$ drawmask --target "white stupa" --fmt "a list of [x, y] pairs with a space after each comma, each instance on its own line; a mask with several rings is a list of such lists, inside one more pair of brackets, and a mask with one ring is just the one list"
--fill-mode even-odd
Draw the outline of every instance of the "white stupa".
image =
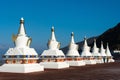
[[101, 45], [100, 52], [102, 59], [103, 57], [102, 63], [105, 63], [106, 61], [106, 56], [107, 56], [105, 52], [105, 50], [103, 46], [103, 42], [101, 40]]
[[85, 36], [84, 41], [84, 43], [81, 55], [83, 57], [83, 61], [87, 64], [96, 64], [96, 61], [95, 61], [93, 56], [91, 52], [90, 53], [90, 48], [87, 44], [87, 40]]
[[20, 23], [20, 27], [17, 35], [13, 35], [13, 37], [12, 38], [15, 45], [15, 47], [13, 48], [9, 48], [9, 50], [4, 54], [3, 58], [5, 62], [0, 68], [0, 72], [4, 72], [17, 73], [28, 73], [33, 72], [44, 71], [44, 67], [42, 66], [38, 63], [37, 62], [39, 58], [38, 55], [34, 49], [35, 48], [30, 48], [31, 41], [32, 39], [28, 37], [27, 36], [25, 32], [24, 25], [24, 20], [25, 19], [21, 18]]
[[115, 62], [115, 60], [113, 58], [109, 49], [108, 42], [107, 45], [106, 52], [107, 62]]
[[65, 62], [65, 56], [63, 52], [61, 51], [63, 50], [59, 50], [60, 46], [60, 45], [59, 41], [58, 43], [55, 37], [54, 31], [54, 27], [52, 27], [51, 31], [52, 33], [51, 38], [48, 42], [48, 47], [49, 49], [48, 50], [44, 50], [40, 57], [41, 61], [40, 64], [44, 66], [45, 68], [54, 69], [68, 68], [69, 66], [69, 64]]
[[99, 48], [97, 48], [96, 41], [96, 39], [94, 39], [94, 45], [92, 50], [92, 54], [94, 57], [96, 61], [96, 63], [102, 63], [102, 58], [100, 53], [99, 52]]
[[71, 36], [71, 41], [69, 47], [69, 49], [66, 55], [66, 62], [69, 63], [70, 66], [84, 66], [85, 65], [85, 61], [84, 63], [83, 58], [81, 58], [79, 53], [78, 50], [78, 46], [79, 45], [75, 44], [74, 39], [74, 33], [72, 31]]

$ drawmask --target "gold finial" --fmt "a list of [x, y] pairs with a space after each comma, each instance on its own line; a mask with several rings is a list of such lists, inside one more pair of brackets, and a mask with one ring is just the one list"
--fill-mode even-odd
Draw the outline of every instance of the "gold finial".
[[74, 36], [74, 33], [72, 31], [71, 36], [75, 37]]
[[108, 45], [109, 45], [108, 41], [107, 44]]
[[53, 25], [51, 31], [54, 32], [54, 27]]
[[103, 44], [103, 41], [101, 41], [101, 44]]
[[85, 35], [84, 40], [87, 40], [86, 36]]
[[24, 21], [23, 16], [20, 20], [20, 24], [24, 24]]
[[107, 46], [108, 48], [109, 44], [107, 41]]
[[96, 42], [96, 39], [94, 37], [94, 42]]

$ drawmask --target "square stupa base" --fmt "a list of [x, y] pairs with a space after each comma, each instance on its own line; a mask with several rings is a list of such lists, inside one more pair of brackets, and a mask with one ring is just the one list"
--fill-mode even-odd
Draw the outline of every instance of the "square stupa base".
[[85, 66], [86, 65], [84, 61], [65, 61], [71, 66]]
[[83, 60], [86, 64], [87, 65], [91, 65], [96, 64], [96, 61], [94, 60]]
[[105, 63], [109, 63], [114, 62], [116, 61], [113, 59], [106, 60], [108, 59], [106, 59]]
[[109, 62], [115, 62], [115, 60], [114, 59], [110, 59]]
[[39, 64], [44, 66], [44, 68], [51, 69], [56, 69], [69, 68], [69, 64], [65, 62], [39, 62], [41, 63]]
[[97, 64], [103, 63], [102, 60], [95, 60]]
[[44, 71], [44, 67], [39, 64], [2, 64], [4, 65], [0, 66], [0, 72], [4, 72], [15, 73], [28, 73], [35, 72]]

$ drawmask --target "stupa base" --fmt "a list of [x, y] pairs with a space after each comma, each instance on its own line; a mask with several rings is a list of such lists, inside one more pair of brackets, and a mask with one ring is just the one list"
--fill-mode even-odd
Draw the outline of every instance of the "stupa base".
[[95, 60], [97, 64], [103, 63], [102, 60]]
[[107, 61], [106, 59], [106, 63], [115, 62], [115, 60], [114, 59], [110, 59]]
[[0, 72], [4, 72], [15, 73], [28, 73], [35, 72], [44, 71], [44, 67], [39, 64], [3, 64], [0, 68]]
[[69, 65], [70, 66], [85, 66], [86, 65], [84, 61], [66, 61]]
[[110, 59], [109, 63], [110, 62], [115, 62], [115, 60], [114, 59]]
[[44, 68], [53, 69], [57, 69], [68, 68], [69, 66], [69, 64], [65, 62], [39, 62], [41, 63], [39, 64], [44, 66]]
[[94, 60], [82, 60], [87, 64], [85, 65], [89, 65], [96, 64], [96, 61]]

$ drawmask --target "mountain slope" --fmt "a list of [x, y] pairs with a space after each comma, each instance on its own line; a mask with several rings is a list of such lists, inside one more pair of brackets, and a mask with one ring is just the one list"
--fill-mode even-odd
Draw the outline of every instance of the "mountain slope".
[[120, 47], [120, 23], [118, 23], [115, 27], [111, 28], [110, 29], [106, 31], [101, 35], [97, 38], [98, 47], [100, 47], [100, 42], [103, 41], [104, 43], [104, 47], [108, 41], [109, 45], [109, 46], [111, 50], [119, 49]]

